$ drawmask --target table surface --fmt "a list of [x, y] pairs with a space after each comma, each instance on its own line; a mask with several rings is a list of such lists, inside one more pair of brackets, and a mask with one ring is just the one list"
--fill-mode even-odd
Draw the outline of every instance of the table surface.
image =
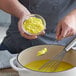
[[0, 76], [19, 76], [17, 71], [14, 70], [10, 68], [6, 69], [0, 69]]

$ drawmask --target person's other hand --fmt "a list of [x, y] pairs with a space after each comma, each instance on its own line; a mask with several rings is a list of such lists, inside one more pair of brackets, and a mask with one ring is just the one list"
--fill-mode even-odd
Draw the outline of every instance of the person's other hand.
[[[21, 36], [27, 39], [36, 39], [37, 37], [37, 35], [29, 35], [24, 32], [22, 28], [23, 22], [31, 16], [29, 15], [27, 16], [23, 15], [19, 20], [18, 24], [18, 28], [20, 32]], [[39, 35], [44, 35], [45, 33], [45, 31], [44, 31]]]
[[57, 40], [60, 40], [66, 37], [68, 37], [76, 34], [76, 10], [75, 10], [71, 12], [60, 21], [57, 26], [56, 31], [56, 36]]

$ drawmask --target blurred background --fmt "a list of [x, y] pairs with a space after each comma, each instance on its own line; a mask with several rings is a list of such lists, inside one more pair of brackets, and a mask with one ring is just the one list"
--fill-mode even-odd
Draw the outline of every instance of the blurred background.
[[6, 31], [8, 28], [11, 22], [11, 18], [10, 14], [7, 13], [1, 10], [0, 11], [0, 43], [1, 43], [3, 39], [6, 35]]

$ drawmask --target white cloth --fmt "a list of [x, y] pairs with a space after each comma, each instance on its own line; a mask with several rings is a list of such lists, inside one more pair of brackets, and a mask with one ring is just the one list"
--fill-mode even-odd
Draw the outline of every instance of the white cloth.
[[9, 50], [0, 50], [0, 69], [12, 67], [10, 65], [10, 59], [13, 57], [17, 56], [17, 54], [12, 54], [7, 51]]

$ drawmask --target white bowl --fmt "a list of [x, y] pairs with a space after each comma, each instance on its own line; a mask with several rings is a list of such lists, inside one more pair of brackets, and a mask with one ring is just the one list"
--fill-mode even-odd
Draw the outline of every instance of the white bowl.
[[[34, 71], [23, 67], [25, 66], [22, 66], [32, 61], [44, 59], [50, 58], [49, 59], [53, 56], [57, 54], [61, 51], [63, 50], [61, 49], [65, 48], [63, 46], [53, 45], [38, 45], [40, 46], [35, 46], [24, 50], [16, 57], [10, 60], [10, 65], [11, 63], [12, 68], [19, 72], [19, 75], [22, 76], [76, 76], [76, 67], [70, 69], [65, 71], [59, 72], [53, 72], [52, 73], [50, 72], [51, 73], [43, 72]], [[63, 60], [64, 61], [73, 65], [76, 66], [76, 51], [72, 50], [68, 52], [65, 56]], [[40, 56], [36, 56], [37, 52], [43, 48], [45, 48], [45, 46], [48, 50], [47, 54]], [[16, 61], [16, 65], [15, 63]]]

